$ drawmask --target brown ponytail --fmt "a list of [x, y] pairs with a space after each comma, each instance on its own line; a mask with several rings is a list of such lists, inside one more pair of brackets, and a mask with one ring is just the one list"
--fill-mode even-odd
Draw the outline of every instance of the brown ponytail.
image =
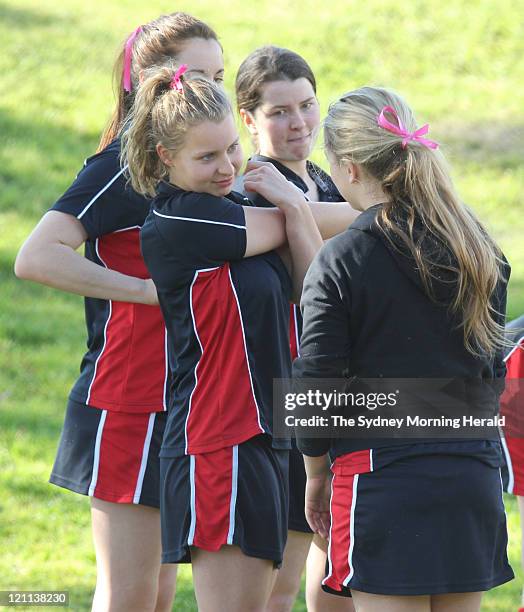
[[185, 41], [194, 38], [212, 39], [218, 41], [216, 33], [208, 25], [187, 13], [177, 12], [161, 16], [149, 23], [144, 25], [133, 43], [131, 62], [131, 72], [132, 92], [126, 92], [123, 87], [124, 56], [125, 40], [122, 45], [113, 69], [113, 87], [116, 99], [116, 104], [112, 116], [102, 134], [98, 148], [98, 152], [106, 147], [119, 133], [133, 103], [138, 82], [140, 72], [156, 65], [161, 65], [176, 59]]

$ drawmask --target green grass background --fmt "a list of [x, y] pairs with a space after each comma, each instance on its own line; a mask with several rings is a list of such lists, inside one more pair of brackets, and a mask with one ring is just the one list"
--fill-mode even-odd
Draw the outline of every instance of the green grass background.
[[[238, 63], [255, 47], [270, 43], [289, 47], [303, 54], [317, 74], [322, 109], [341, 92], [366, 84], [386, 85], [400, 91], [416, 110], [420, 123], [430, 121], [432, 136], [441, 143], [451, 162], [459, 191], [497, 238], [513, 267], [508, 306], [510, 318], [524, 312], [523, 188], [524, 184], [524, 0], [412, 0], [403, 3], [390, 0], [334, 1], [324, 5], [312, 0], [260, 0], [256, 2], [203, 0], [195, 2], [79, 0], [0, 0], [0, 139], [0, 589], [70, 589], [72, 610], [88, 610], [95, 579], [95, 561], [90, 538], [88, 500], [46, 484], [60, 430], [67, 393], [74, 379], [85, 344], [82, 299], [14, 279], [12, 268], [17, 249], [42, 214], [67, 187], [87, 156], [93, 152], [112, 107], [110, 75], [117, 47], [132, 29], [166, 11], [187, 10], [215, 26], [225, 49], [226, 84], [230, 90]], [[508, 612], [517, 608], [521, 584], [519, 526], [515, 499], [506, 498], [510, 533], [510, 557], [518, 579], [486, 595], [482, 610]], [[181, 572], [175, 610], [196, 610], [188, 567]], [[320, 146], [314, 158], [324, 164]], [[294, 609], [305, 610], [302, 596]]]

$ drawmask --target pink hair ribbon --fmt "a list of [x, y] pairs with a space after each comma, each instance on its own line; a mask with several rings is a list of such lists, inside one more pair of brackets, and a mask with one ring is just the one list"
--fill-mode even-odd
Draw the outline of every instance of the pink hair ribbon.
[[173, 75], [172, 79], [169, 86], [172, 89], [174, 89], [180, 92], [183, 92], [183, 87], [181, 79], [181, 76], [188, 70], [188, 66], [186, 64], [182, 64], [176, 71]]
[[[415, 141], [431, 149], [437, 149], [440, 145], [436, 142], [422, 137], [429, 132], [429, 124], [426, 124], [413, 132], [409, 132], [404, 126], [395, 109], [390, 106], [385, 106], [378, 117], [377, 120], [378, 125], [384, 129], [397, 135], [403, 137], [402, 144], [402, 148], [405, 149], [409, 141]], [[388, 113], [396, 119], [398, 125], [393, 124], [385, 117], [385, 113]]]
[[123, 81], [123, 87], [126, 92], [132, 92], [131, 68], [132, 58], [133, 45], [135, 40], [138, 35], [142, 30], [142, 26], [138, 26], [134, 31], [128, 38], [125, 44], [124, 60]]

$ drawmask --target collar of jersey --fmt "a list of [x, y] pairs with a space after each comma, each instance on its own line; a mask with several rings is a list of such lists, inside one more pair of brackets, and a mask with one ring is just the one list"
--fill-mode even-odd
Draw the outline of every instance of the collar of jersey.
[[[297, 186], [305, 193], [308, 191], [308, 187], [302, 178], [290, 169], [277, 160], [258, 154], [251, 158], [252, 161], [263, 161], [272, 163], [285, 178]], [[312, 161], [307, 160], [306, 165], [308, 174], [320, 190], [324, 193], [328, 191], [327, 185], [322, 176], [324, 173], [322, 169], [311, 162]]]
[[157, 186], [157, 193], [163, 195], [167, 195], [171, 196], [179, 193], [183, 193], [184, 191], [183, 189], [165, 180], [161, 180]]

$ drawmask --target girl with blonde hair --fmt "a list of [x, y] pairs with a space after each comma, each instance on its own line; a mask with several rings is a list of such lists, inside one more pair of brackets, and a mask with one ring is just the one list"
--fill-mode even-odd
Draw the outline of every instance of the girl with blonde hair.
[[[486, 409], [496, 415], [505, 371], [502, 355], [506, 288], [510, 270], [499, 248], [469, 208], [459, 201], [437, 143], [428, 137], [428, 125], [417, 129], [411, 110], [397, 94], [380, 88], [366, 87], [347, 93], [330, 106], [324, 126], [325, 146], [333, 180], [346, 200], [362, 213], [347, 231], [328, 242], [317, 255], [306, 276], [302, 301], [304, 324], [300, 356], [293, 371], [298, 378], [352, 379], [351, 386], [367, 379], [454, 379], [464, 391], [473, 416]], [[313, 530], [329, 538], [328, 571], [322, 586], [333, 594], [352, 595], [357, 612], [452, 612], [478, 612], [483, 592], [514, 578], [506, 556], [507, 533], [500, 476], [502, 453], [497, 428], [468, 436], [463, 429], [455, 435], [430, 430], [424, 438], [351, 436], [343, 435], [317, 440], [300, 433], [299, 447], [306, 457], [306, 515]], [[415, 417], [421, 403], [407, 407]]]
[[288, 462], [289, 440], [273, 436], [273, 379], [290, 376], [289, 327], [289, 301], [300, 297], [303, 276], [322, 239], [343, 230], [353, 216], [345, 205], [335, 204], [330, 208], [308, 203], [300, 190], [286, 180], [270, 163], [251, 163], [243, 180], [246, 189], [260, 193], [278, 208], [264, 209], [252, 207], [247, 199], [232, 191], [234, 179], [242, 164], [242, 153], [229, 100], [219, 88], [202, 79], [186, 79], [185, 65], [173, 70], [165, 68], [148, 73], [140, 88], [124, 137], [124, 155], [135, 191], [154, 196], [151, 211], [141, 231], [142, 253], [156, 286], [167, 329], [168, 349], [174, 363], [173, 391], [161, 454], [162, 492], [161, 498], [163, 561], [169, 563], [192, 562], [194, 586], [199, 610], [264, 611], [272, 585], [274, 568], [280, 566], [287, 534]]

